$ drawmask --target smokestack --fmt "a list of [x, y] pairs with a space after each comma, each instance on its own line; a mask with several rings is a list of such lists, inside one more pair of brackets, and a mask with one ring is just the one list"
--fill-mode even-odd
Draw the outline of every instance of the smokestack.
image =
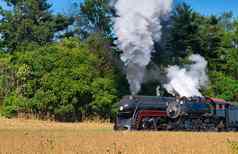
[[115, 4], [115, 8], [117, 12], [118, 17], [114, 18], [114, 31], [118, 38], [116, 42], [118, 46], [123, 52], [121, 59], [124, 63], [126, 67], [127, 77], [132, 95], [136, 95], [140, 91], [142, 82], [144, 78], [144, 74], [147, 66], [151, 60], [151, 53], [154, 52], [154, 42], [160, 40], [161, 34], [161, 27], [160, 18], [167, 15], [170, 10], [171, 10], [172, 0], [117, 0]]

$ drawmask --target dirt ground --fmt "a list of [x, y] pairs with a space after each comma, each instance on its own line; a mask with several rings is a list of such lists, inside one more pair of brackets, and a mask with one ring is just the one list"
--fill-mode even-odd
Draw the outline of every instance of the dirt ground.
[[62, 123], [39, 121], [35, 120], [13, 119], [9, 120], [9, 119], [0, 118], [0, 154], [64, 154], [62, 153], [70, 154], [150, 154], [231, 154], [233, 153], [231, 144], [229, 142], [238, 142], [238, 133], [203, 133], [181, 132], [114, 132], [112, 129], [112, 125], [108, 123], [91, 122], [83, 123]]

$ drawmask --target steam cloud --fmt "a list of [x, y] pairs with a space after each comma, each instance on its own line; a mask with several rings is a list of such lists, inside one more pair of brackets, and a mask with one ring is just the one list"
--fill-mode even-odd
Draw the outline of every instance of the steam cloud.
[[169, 79], [169, 83], [165, 85], [164, 86], [169, 93], [174, 94], [172, 95], [178, 94], [181, 96], [191, 97], [194, 96], [202, 96], [202, 95], [199, 90], [207, 85], [208, 79], [206, 72], [207, 62], [203, 57], [197, 54], [189, 56], [189, 60], [194, 63], [190, 65], [187, 69], [185, 68], [180, 68], [177, 66], [172, 66], [167, 69], [167, 78]]
[[117, 12], [118, 17], [114, 21], [114, 31], [118, 38], [117, 43], [118, 47], [123, 51], [121, 58], [124, 63], [126, 67], [127, 74], [127, 78], [130, 85], [130, 89], [133, 94], [137, 94], [141, 88], [141, 84], [143, 81], [145, 70], [151, 59], [151, 53], [154, 52], [154, 42], [160, 40], [161, 34], [161, 29], [160, 18], [167, 15], [170, 10], [171, 10], [172, 0], [118, 0], [115, 4], [115, 8]]

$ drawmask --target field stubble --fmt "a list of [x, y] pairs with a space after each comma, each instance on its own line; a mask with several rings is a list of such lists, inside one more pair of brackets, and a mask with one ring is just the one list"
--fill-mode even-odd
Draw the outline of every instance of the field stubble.
[[15, 154], [61, 154], [65, 153], [68, 154], [73, 154], [77, 153], [82, 154], [231, 154], [233, 153], [231, 144], [227, 142], [237, 143], [238, 139], [238, 133], [203, 133], [181, 132], [113, 132], [111, 124], [107, 123], [88, 122], [84, 123], [67, 123], [45, 122], [35, 120], [13, 119], [12, 120], [0, 118], [0, 153]]

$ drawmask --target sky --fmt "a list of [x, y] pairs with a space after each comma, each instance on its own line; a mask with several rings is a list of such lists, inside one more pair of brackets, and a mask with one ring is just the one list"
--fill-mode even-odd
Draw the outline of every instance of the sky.
[[204, 15], [220, 15], [224, 12], [227, 11], [231, 11], [235, 14], [234, 15], [238, 17], [238, 0], [182, 0], [184, 1], [191, 5], [193, 9], [199, 12]]
[[[238, 0], [176, 0], [174, 1], [181, 2], [186, 2], [191, 5], [191, 6], [194, 10], [199, 12], [204, 15], [221, 15], [223, 12], [228, 11], [233, 11], [234, 15], [238, 17]], [[72, 1], [80, 1], [82, 2], [84, 0], [49, 0], [49, 2], [53, 4], [52, 10], [56, 13], [64, 13], [69, 11], [71, 4]], [[5, 7], [3, 0], [0, 0], [0, 5]]]

